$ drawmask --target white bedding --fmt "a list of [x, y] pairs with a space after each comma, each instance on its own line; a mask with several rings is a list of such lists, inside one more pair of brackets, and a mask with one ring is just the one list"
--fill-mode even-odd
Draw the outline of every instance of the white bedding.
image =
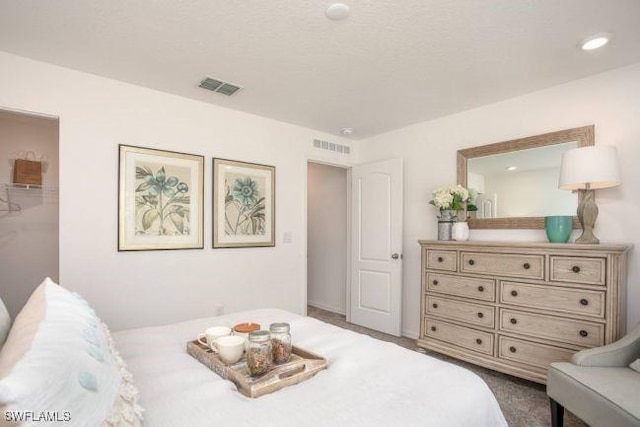
[[[144, 408], [145, 426], [155, 427], [170, 426], [275, 426], [279, 427], [328, 426], [451, 426], [490, 427], [507, 425], [495, 398], [485, 383], [473, 373], [465, 369], [443, 361], [306, 317], [280, 310], [264, 309], [158, 327], [138, 329], [114, 333], [116, 344], [134, 376], [134, 381], [140, 390], [140, 403]], [[281, 321], [290, 322], [293, 343], [327, 357], [329, 364], [328, 369], [299, 384], [256, 399], [247, 398], [237, 392], [233, 384], [222, 379], [186, 353], [186, 343], [210, 325], [232, 325], [246, 321], [258, 322], [266, 328], [271, 322]]]

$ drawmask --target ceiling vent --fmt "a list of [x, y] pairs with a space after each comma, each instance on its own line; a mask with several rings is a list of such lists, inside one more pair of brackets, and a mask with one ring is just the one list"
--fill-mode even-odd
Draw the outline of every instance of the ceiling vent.
[[313, 139], [313, 147], [345, 154], [350, 154], [350, 147], [346, 145], [341, 145], [318, 139]]
[[206, 78], [200, 82], [199, 87], [208, 90], [225, 95], [230, 96], [236, 92], [241, 89], [241, 87], [230, 83], [208, 77], [204, 77]]

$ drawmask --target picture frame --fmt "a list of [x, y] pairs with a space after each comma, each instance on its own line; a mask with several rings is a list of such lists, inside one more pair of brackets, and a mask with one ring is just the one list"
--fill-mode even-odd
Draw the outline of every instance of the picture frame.
[[213, 158], [213, 175], [213, 248], [275, 247], [275, 167], [267, 165], [224, 159]]
[[119, 144], [118, 214], [118, 251], [164, 250], [183, 249], [204, 249], [204, 156], [170, 151]]

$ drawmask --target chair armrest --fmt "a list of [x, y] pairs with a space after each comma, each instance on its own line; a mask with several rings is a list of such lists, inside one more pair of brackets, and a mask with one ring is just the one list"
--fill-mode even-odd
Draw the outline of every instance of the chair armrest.
[[594, 367], [626, 367], [637, 358], [640, 358], [640, 323], [635, 328], [635, 329], [619, 340], [613, 343], [600, 347], [580, 351], [572, 356], [572, 363], [579, 366]]

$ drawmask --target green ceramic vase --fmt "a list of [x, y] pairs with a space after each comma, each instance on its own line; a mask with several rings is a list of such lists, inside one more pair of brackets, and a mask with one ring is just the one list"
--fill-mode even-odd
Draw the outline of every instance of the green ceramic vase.
[[566, 243], [569, 239], [572, 231], [573, 217], [571, 216], [547, 216], [545, 219], [545, 229], [548, 240], [552, 243]]

